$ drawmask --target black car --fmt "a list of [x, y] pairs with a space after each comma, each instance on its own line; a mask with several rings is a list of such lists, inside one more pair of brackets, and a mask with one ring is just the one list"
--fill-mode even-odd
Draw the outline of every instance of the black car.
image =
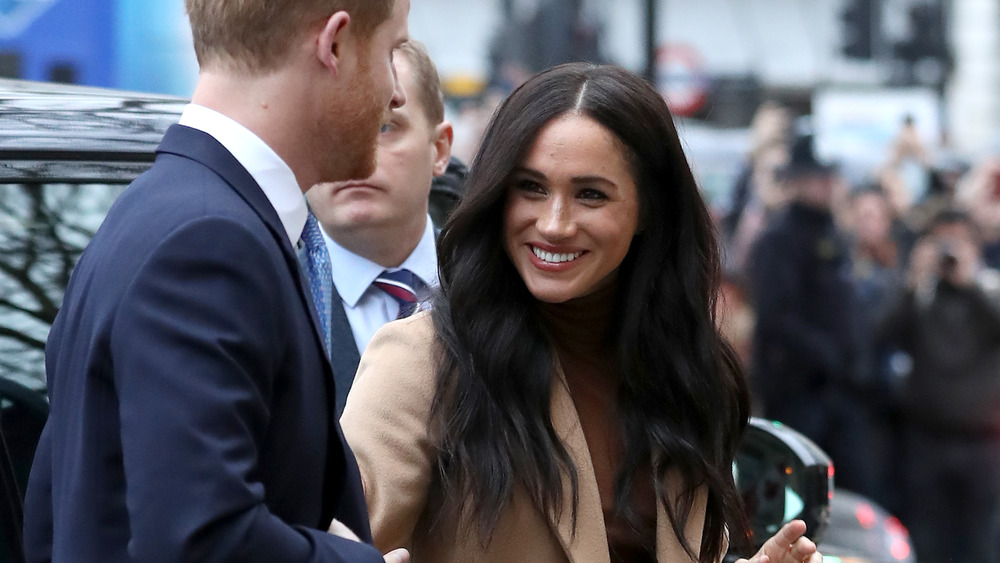
[[0, 465], [0, 472], [11, 477], [5, 483], [3, 539], [11, 536], [19, 514], [18, 500], [26, 480], [37, 439], [48, 413], [44, 372], [44, 348], [49, 329], [57, 313], [71, 270], [112, 204], [128, 183], [152, 164], [155, 149], [166, 127], [177, 120], [186, 102], [182, 99], [146, 94], [131, 94], [100, 89], [0, 80], [0, 249], [0, 383], [0, 394], [3, 398], [0, 426], [11, 463]]
[[734, 475], [748, 512], [753, 532], [752, 543], [755, 548], [776, 532], [783, 523], [796, 518], [806, 521], [809, 536], [816, 541], [827, 563], [916, 563], [908, 532], [901, 522], [869, 499], [855, 493], [834, 487], [835, 468], [826, 453], [807, 438], [793, 429], [776, 421], [752, 418], [734, 464]]
[[74, 264], [111, 205], [124, 187], [153, 162], [154, 150], [168, 124], [176, 122], [186, 102], [182, 99], [142, 94], [125, 94], [108, 90], [0, 81], [0, 247], [4, 248], [0, 268], [0, 377], [39, 391], [44, 391], [43, 353], [46, 336], [60, 304], [64, 288]]
[[[0, 525], [0, 561], [17, 560], [17, 542], [4, 541], [19, 536], [20, 500], [36, 444], [48, 412], [44, 368], [44, 345], [74, 265], [117, 197], [133, 179], [153, 164], [155, 149], [168, 126], [176, 122], [188, 101], [181, 98], [94, 88], [0, 80], [0, 316], [0, 439]], [[791, 517], [805, 518], [813, 533], [821, 533], [830, 518], [831, 469], [828, 457], [798, 433], [768, 421], [753, 420], [735, 468], [741, 490], [752, 512], [756, 540], [763, 540]], [[467, 169], [459, 162], [453, 162], [446, 177], [433, 185], [430, 198], [433, 218], [439, 225], [460, 196]], [[850, 561], [870, 561], [859, 557]]]

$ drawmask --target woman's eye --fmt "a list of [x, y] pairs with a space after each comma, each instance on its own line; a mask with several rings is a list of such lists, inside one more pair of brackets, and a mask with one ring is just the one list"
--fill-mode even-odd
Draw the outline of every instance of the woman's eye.
[[392, 123], [386, 123], [381, 126], [380, 133], [387, 133], [396, 129], [396, 126]]
[[581, 199], [595, 201], [601, 201], [609, 199], [606, 193], [596, 189], [587, 188], [588, 189], [581, 190], [578, 195]]
[[521, 191], [532, 193], [543, 193], [544, 189], [540, 183], [530, 179], [522, 179], [518, 180], [515, 180], [514, 185], [515, 188]]

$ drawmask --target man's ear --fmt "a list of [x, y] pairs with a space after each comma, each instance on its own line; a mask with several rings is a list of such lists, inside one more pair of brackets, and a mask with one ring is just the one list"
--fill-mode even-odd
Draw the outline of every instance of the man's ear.
[[350, 15], [344, 11], [338, 11], [330, 16], [326, 22], [317, 39], [316, 50], [316, 55], [319, 61], [335, 75], [339, 72], [339, 66], [344, 57], [344, 51], [347, 39], [350, 33], [349, 27], [350, 21]]
[[446, 120], [440, 123], [435, 129], [434, 145], [435, 151], [435, 157], [433, 169], [433, 175], [436, 177], [443, 175], [447, 168], [450, 158], [454, 132], [452, 124]]

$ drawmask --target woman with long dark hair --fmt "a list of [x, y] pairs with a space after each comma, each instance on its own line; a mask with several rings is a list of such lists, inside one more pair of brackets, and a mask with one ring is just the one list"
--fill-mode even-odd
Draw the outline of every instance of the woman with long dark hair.
[[[496, 111], [472, 166], [465, 195], [440, 235], [440, 290], [430, 312], [388, 325], [373, 339], [363, 358], [341, 422], [361, 468], [377, 547], [409, 547], [415, 561], [661, 561], [720, 561], [730, 533], [746, 529], [732, 474], [732, 461], [749, 416], [747, 389], [735, 356], [718, 331], [714, 316], [720, 262], [712, 222], [697, 188], [663, 99], [641, 78], [617, 67], [570, 64], [544, 71], [515, 91]], [[771, 539], [754, 561], [812, 561], [818, 554], [798, 521]]]

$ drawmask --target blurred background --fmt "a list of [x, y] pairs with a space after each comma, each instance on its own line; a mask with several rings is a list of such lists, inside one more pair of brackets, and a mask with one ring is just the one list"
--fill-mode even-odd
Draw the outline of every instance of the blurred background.
[[[727, 192], [752, 139], [749, 127], [758, 108], [765, 100], [779, 103], [797, 115], [812, 114], [820, 153], [843, 162], [845, 174], [857, 180], [877, 166], [905, 114], [913, 115], [921, 140], [975, 160], [1000, 149], [1000, 0], [571, 0], [412, 0], [411, 35], [427, 44], [440, 70], [456, 127], [456, 155], [468, 159], [475, 147], [479, 128], [497, 100], [535, 71], [559, 62], [582, 60], [612, 62], [646, 74], [661, 88], [685, 128], [685, 137], [704, 190], [715, 206], [727, 206]], [[189, 95], [197, 74], [182, 0], [0, 0], [0, 76]]]
[[[454, 155], [468, 163], [495, 105], [534, 72], [559, 63], [580, 60], [618, 64], [647, 76], [668, 100], [697, 180], [719, 224], [726, 268], [719, 322], [746, 365], [755, 395], [755, 414], [781, 419], [776, 407], [799, 404], [806, 418], [791, 424], [825, 448], [837, 466], [837, 489], [855, 491], [888, 510], [887, 529], [911, 531], [920, 561], [1000, 562], [1000, 0], [411, 0], [410, 35], [426, 44], [439, 69], [455, 136]], [[198, 75], [182, 0], [0, 0], [0, 76], [189, 96]], [[814, 188], [833, 189], [820, 214], [814, 208], [790, 223], [807, 185], [788, 177], [789, 166], [811, 163], [815, 172], [838, 166]], [[763, 361], [797, 356], [789, 377], [805, 380], [803, 367], [824, 358], [831, 367], [798, 393]], [[875, 527], [870, 510], [848, 514], [863, 529]], [[783, 395], [769, 406], [761, 392], [772, 382]], [[908, 546], [883, 560], [912, 561]], [[775, 267], [754, 270], [762, 255]], [[803, 138], [810, 142], [805, 152], [795, 149]], [[760, 351], [790, 347], [770, 357]], [[777, 337], [764, 343], [768, 326]]]
[[[457, 156], [466, 158], [473, 152], [480, 124], [497, 100], [535, 71], [570, 59], [612, 62], [646, 74], [661, 88], [688, 130], [685, 136], [705, 192], [716, 206], [726, 206], [727, 191], [739, 169], [738, 155], [752, 143], [749, 127], [761, 102], [774, 100], [798, 114], [813, 114], [819, 151], [846, 164], [845, 174], [859, 178], [876, 166], [905, 114], [914, 115], [921, 139], [974, 159], [1000, 150], [1000, 0], [559, 0], [412, 0], [411, 35], [427, 44], [440, 70], [457, 130]], [[0, 76], [121, 88], [188, 96], [197, 75], [182, 0], [0, 0]]]

